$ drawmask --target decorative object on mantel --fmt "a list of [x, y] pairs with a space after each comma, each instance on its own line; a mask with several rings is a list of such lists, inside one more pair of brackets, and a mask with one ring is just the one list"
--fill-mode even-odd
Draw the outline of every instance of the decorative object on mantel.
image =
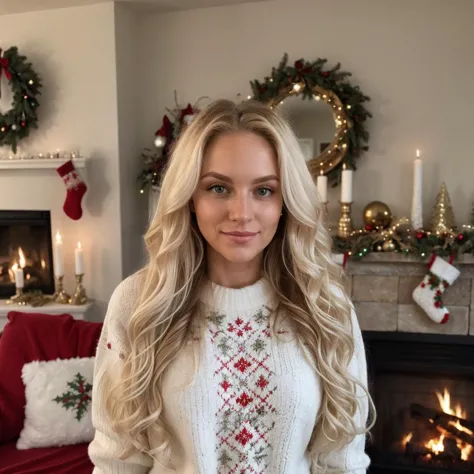
[[31, 128], [37, 128], [38, 120], [36, 110], [39, 105], [37, 97], [40, 93], [40, 89], [42, 86], [41, 79], [32, 67], [32, 64], [28, 62], [26, 57], [19, 54], [18, 48], [13, 46], [3, 52], [0, 48], [0, 78], [4, 74], [11, 86], [13, 94], [13, 100], [12, 107], [7, 113], [0, 113], [0, 146], [8, 145], [16, 154], [18, 141], [28, 136]]
[[412, 295], [414, 300], [426, 313], [434, 322], [444, 324], [448, 322], [450, 315], [449, 310], [445, 307], [442, 299], [442, 295], [454, 282], [460, 275], [460, 271], [452, 265], [452, 256], [449, 263], [433, 254], [429, 266], [429, 271], [420, 284], [415, 289]]
[[65, 214], [73, 220], [79, 220], [82, 216], [83, 211], [81, 205], [82, 199], [87, 190], [87, 187], [83, 180], [75, 168], [72, 160], [71, 159], [56, 169], [58, 173], [63, 180], [66, 186], [67, 192], [66, 198], [63, 207]]
[[423, 163], [420, 157], [420, 150], [416, 149], [416, 158], [414, 161], [413, 191], [412, 204], [411, 221], [411, 225], [413, 229], [417, 230], [423, 228], [422, 206], [422, 185], [423, 181], [422, 177]]
[[[379, 230], [368, 227], [353, 231], [348, 238], [333, 237], [333, 253], [347, 254], [349, 258], [362, 258], [372, 252], [389, 251], [401, 252], [405, 255], [423, 259], [434, 253], [439, 256], [450, 256], [454, 254], [454, 258], [463, 254], [474, 254], [474, 229], [469, 225], [463, 225], [461, 232], [448, 232], [436, 233], [429, 231], [409, 229], [410, 220], [406, 217], [399, 219], [394, 219], [391, 228]], [[393, 245], [388, 243], [384, 246], [385, 242], [392, 242]]]
[[56, 286], [56, 292], [52, 295], [45, 295], [40, 291], [23, 292], [24, 283], [23, 266], [17, 267], [14, 270], [15, 274], [16, 294], [5, 303], [9, 305], [31, 306], [35, 307], [42, 306], [53, 303], [64, 305], [83, 306], [89, 302], [83, 283], [84, 272], [83, 265], [83, 250], [80, 241], [75, 251], [75, 262], [76, 284], [74, 295], [71, 297], [65, 290], [63, 284], [64, 275], [63, 266], [63, 256], [62, 252], [63, 244], [61, 235], [57, 231], [54, 249], [54, 255]]
[[388, 205], [380, 201], [372, 201], [371, 203], [367, 204], [363, 211], [363, 217], [366, 228], [366, 230], [379, 230], [384, 229], [389, 227], [392, 221], [393, 216], [391, 211]]
[[200, 97], [193, 106], [189, 102], [186, 107], [179, 105], [176, 91], [174, 92], [175, 106], [173, 110], [166, 108], [169, 115], [165, 114], [161, 126], [155, 133], [155, 150], [145, 148], [141, 154], [144, 166], [144, 168], [137, 178], [140, 183], [140, 192], [144, 193], [146, 186], [159, 186], [162, 174], [166, 168], [172, 148], [174, 144], [184, 129], [194, 118], [196, 114], [200, 111], [199, 104], [203, 99], [209, 99], [209, 97]]
[[326, 103], [330, 107], [335, 123], [336, 131], [331, 143], [324, 151], [308, 161], [308, 166], [315, 179], [322, 172], [327, 174], [332, 184], [337, 185], [341, 180], [342, 165], [346, 164], [346, 169], [356, 169], [355, 161], [368, 149], [369, 134], [366, 128], [365, 121], [372, 116], [363, 104], [371, 99], [363, 94], [358, 86], [351, 85], [347, 79], [351, 73], [340, 70], [340, 63], [329, 69], [324, 69], [328, 59], [319, 58], [315, 61], [308, 62], [302, 58], [295, 61], [293, 65], [288, 65], [288, 54], [285, 53], [277, 68], [273, 67], [270, 76], [265, 77], [263, 81], [255, 80], [250, 81], [253, 95], [247, 98], [258, 100], [267, 104], [273, 108], [280, 106], [287, 98], [298, 96], [302, 98]]
[[447, 232], [452, 232], [455, 228], [455, 221], [449, 195], [445, 183], [442, 183], [441, 189], [437, 196], [433, 210], [430, 226], [431, 230], [436, 233]]

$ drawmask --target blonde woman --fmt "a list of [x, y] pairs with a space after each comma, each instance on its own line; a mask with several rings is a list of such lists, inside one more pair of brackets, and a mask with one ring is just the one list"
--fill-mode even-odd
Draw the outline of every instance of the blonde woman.
[[341, 283], [341, 269], [331, 260], [330, 239], [323, 225], [320, 199], [296, 139], [289, 126], [272, 111], [259, 103], [247, 102], [239, 105], [220, 99], [199, 114], [178, 141], [165, 176], [156, 213], [145, 236], [150, 261], [144, 269], [120, 283], [110, 301], [97, 354], [92, 409], [96, 433], [88, 452], [98, 474], [188, 474], [267, 473], [272, 474], [365, 473], [370, 461], [364, 451], [370, 400], [367, 389], [365, 352], [357, 319]]

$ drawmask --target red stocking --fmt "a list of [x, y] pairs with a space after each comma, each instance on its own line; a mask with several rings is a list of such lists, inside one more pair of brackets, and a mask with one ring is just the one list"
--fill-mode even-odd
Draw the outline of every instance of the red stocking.
[[82, 209], [81, 204], [82, 198], [87, 190], [87, 187], [75, 168], [73, 162], [70, 160], [56, 169], [58, 173], [62, 178], [67, 188], [67, 195], [63, 207], [65, 214], [73, 220], [79, 220], [82, 216]]

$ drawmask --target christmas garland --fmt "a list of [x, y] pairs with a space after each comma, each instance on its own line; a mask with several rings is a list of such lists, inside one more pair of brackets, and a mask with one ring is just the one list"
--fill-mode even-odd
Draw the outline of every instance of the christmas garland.
[[363, 104], [371, 99], [363, 94], [358, 86], [351, 85], [347, 80], [351, 73], [340, 70], [340, 63], [329, 69], [325, 69], [327, 59], [320, 58], [315, 61], [309, 62], [302, 58], [298, 60], [292, 65], [288, 65], [288, 55], [285, 53], [278, 67], [273, 69], [270, 76], [265, 77], [263, 81], [255, 80], [250, 82], [253, 94], [253, 99], [272, 104], [277, 104], [293, 90], [302, 95], [303, 99], [314, 100], [314, 91], [316, 87], [330, 91], [335, 95], [332, 104], [334, 111], [342, 110], [349, 123], [347, 137], [341, 137], [344, 141], [345, 154], [342, 162], [329, 169], [327, 173], [330, 180], [336, 184], [340, 181], [340, 176], [343, 165], [352, 169], [356, 169], [356, 159], [360, 157], [363, 151], [368, 151], [369, 132], [366, 127], [366, 120], [372, 116]]
[[40, 93], [41, 81], [38, 75], [33, 69], [31, 63], [27, 62], [27, 58], [19, 54], [17, 47], [11, 47], [2, 54], [0, 48], [0, 79], [3, 73], [11, 85], [13, 93], [13, 100], [12, 107], [6, 114], [0, 114], [0, 146], [6, 145], [11, 146], [12, 151], [16, 154], [17, 148], [17, 141], [28, 136], [31, 128], [37, 128], [37, 124], [38, 120], [36, 110], [39, 105], [37, 97]]
[[155, 145], [156, 149], [145, 148], [141, 155], [144, 165], [143, 169], [137, 178], [140, 184], [140, 192], [144, 193], [146, 186], [159, 186], [163, 174], [166, 168], [174, 145], [185, 128], [194, 118], [200, 110], [198, 107], [199, 103], [202, 99], [208, 99], [208, 97], [202, 97], [192, 106], [189, 102], [186, 107], [178, 105], [176, 93], [175, 91], [175, 101], [176, 107], [172, 110], [166, 109], [168, 113], [163, 116], [162, 124], [159, 129], [155, 132]]
[[465, 226], [461, 232], [452, 232], [436, 233], [419, 230], [415, 231], [408, 228], [404, 221], [400, 221], [389, 229], [382, 230], [374, 229], [368, 226], [364, 229], [353, 232], [350, 237], [345, 239], [335, 236], [333, 240], [333, 252], [345, 254], [354, 259], [360, 259], [373, 252], [397, 252], [423, 259], [433, 254], [443, 257], [457, 257], [464, 254], [474, 254], [474, 231], [471, 226]]

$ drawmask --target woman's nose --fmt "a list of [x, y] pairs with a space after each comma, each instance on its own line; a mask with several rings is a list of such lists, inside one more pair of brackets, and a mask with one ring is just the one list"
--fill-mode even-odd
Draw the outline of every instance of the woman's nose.
[[251, 220], [253, 217], [253, 206], [250, 197], [245, 195], [236, 195], [230, 200], [229, 207], [229, 216], [230, 220], [237, 221], [241, 221], [245, 222]]

